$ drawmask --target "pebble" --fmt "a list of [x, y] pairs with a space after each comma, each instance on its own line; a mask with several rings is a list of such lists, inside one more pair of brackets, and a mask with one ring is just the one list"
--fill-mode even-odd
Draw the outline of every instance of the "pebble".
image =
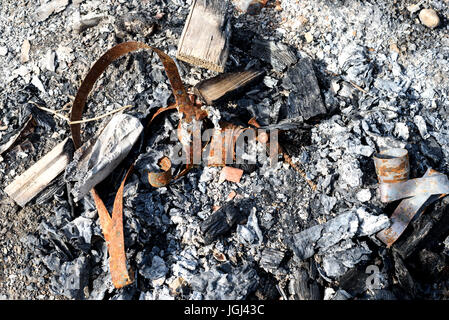
[[21, 49], [21, 58], [20, 56], [21, 63], [25, 63], [29, 61], [30, 41], [26, 39], [23, 43]]
[[369, 189], [361, 189], [356, 195], [357, 200], [361, 202], [368, 202], [371, 198], [371, 193]]
[[55, 52], [50, 49], [49, 49], [45, 57], [44, 58], [44, 66], [48, 71], [55, 72]]
[[306, 40], [308, 43], [312, 42], [314, 38], [313, 37], [312, 33], [310, 32], [306, 32], [304, 35]]
[[0, 47], [0, 56], [6, 56], [8, 52], [8, 48], [6, 47], [2, 47], [4, 46]]
[[432, 29], [437, 27], [440, 23], [440, 19], [436, 11], [432, 9], [424, 9], [420, 11], [419, 16], [420, 21], [426, 26]]

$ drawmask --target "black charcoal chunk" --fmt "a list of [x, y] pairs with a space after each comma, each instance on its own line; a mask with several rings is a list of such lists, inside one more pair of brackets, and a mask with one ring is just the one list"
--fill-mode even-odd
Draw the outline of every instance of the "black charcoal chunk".
[[300, 59], [297, 64], [289, 68], [281, 86], [290, 91], [286, 108], [283, 112], [283, 116], [287, 119], [291, 121], [297, 120], [301, 117], [306, 120], [322, 115], [326, 115], [328, 111], [323, 103], [321, 93], [313, 67], [312, 60], [308, 56]]
[[271, 64], [274, 70], [281, 72], [285, 70], [289, 66], [296, 63], [297, 59], [295, 54], [290, 47], [284, 44], [279, 42], [269, 41], [265, 41], [257, 39], [253, 39], [252, 46], [251, 54], [255, 57], [259, 58], [263, 61]]
[[234, 227], [236, 223], [241, 222], [244, 218], [238, 207], [231, 203], [228, 203], [219, 209], [210, 216], [201, 224], [200, 229], [204, 235], [204, 239], [206, 243], [211, 243], [219, 237], [224, 235], [228, 232]]
[[321, 300], [322, 298], [321, 292], [317, 282], [310, 278], [309, 274], [307, 270], [303, 268], [301, 268], [295, 278], [294, 285], [294, 289], [298, 299], [301, 300]]

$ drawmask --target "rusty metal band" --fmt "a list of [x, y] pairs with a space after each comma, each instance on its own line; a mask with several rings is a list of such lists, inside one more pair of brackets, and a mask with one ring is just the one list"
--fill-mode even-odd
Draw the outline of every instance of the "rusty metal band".
[[[426, 206], [427, 206], [446, 194], [443, 194], [439, 197], [432, 197], [428, 194], [419, 194], [411, 198], [402, 200], [390, 218], [391, 223], [390, 227], [379, 232], [379, 233], [375, 236], [389, 247], [396, 241], [405, 230], [410, 222], [418, 215], [424, 211]], [[423, 177], [430, 177], [434, 175], [442, 175], [431, 168], [426, 173]]]
[[411, 221], [422, 213], [428, 205], [449, 193], [449, 180], [446, 176], [430, 168], [427, 171], [422, 178], [407, 180], [409, 175], [409, 162], [407, 150], [403, 149], [391, 149], [375, 155], [374, 160], [380, 184], [379, 190], [382, 203], [403, 199], [395, 210], [390, 218], [391, 223], [390, 227], [379, 232], [376, 237], [389, 247], [396, 241], [405, 230]]
[[449, 180], [444, 174], [435, 174], [428, 177], [423, 176], [422, 178], [411, 179], [407, 181], [394, 183], [384, 183], [379, 186], [379, 191], [382, 202], [388, 202], [395, 201], [400, 199], [412, 197], [423, 194], [427, 194], [429, 196], [435, 194], [449, 193]]
[[[106, 52], [91, 68], [81, 85], [76, 95], [71, 112], [71, 122], [81, 120], [83, 112], [88, 96], [96, 81], [111, 63], [128, 53], [142, 49], [150, 50], [156, 53], [161, 60], [171, 85], [175, 97], [177, 110], [183, 114], [183, 120], [189, 122], [196, 117], [200, 117], [204, 111], [194, 108], [193, 104], [190, 100], [180, 77], [175, 62], [169, 56], [160, 50], [140, 42], [126, 42], [117, 45]], [[110, 259], [110, 270], [113, 284], [116, 288], [120, 288], [129, 284], [134, 280], [129, 276], [126, 264], [126, 257], [124, 245], [123, 224], [123, 189], [127, 178], [133, 169], [132, 165], [126, 174], [116, 195], [113, 207], [112, 218], [109, 214], [103, 202], [94, 188], [91, 190], [99, 215], [101, 227], [107, 243]], [[80, 123], [71, 124], [71, 132], [73, 141], [76, 149], [80, 147], [82, 143], [80, 132]], [[172, 107], [167, 107], [164, 111], [174, 108]], [[153, 116], [151, 122], [160, 112]]]
[[405, 149], [395, 148], [384, 150], [374, 155], [374, 159], [376, 171], [378, 178], [380, 183], [393, 183], [408, 180], [409, 176], [409, 162], [408, 151]]

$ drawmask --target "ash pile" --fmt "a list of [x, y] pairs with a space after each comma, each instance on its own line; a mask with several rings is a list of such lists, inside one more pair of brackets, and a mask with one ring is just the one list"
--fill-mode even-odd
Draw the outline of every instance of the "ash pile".
[[[10, 11], [16, 2], [6, 1], [0, 12], [22, 23], [21, 28], [0, 20], [4, 35], [0, 42], [0, 62], [9, 76], [0, 80], [4, 89], [0, 97], [1, 206], [0, 227], [2, 263], [0, 271], [0, 297], [8, 299], [151, 299], [346, 300], [447, 299], [449, 287], [449, 199], [445, 196], [449, 191], [449, 126], [445, 120], [449, 109], [449, 77], [448, 1], [297, 1], [210, 1], [207, 9], [201, 1], [104, 1], [100, 7], [95, 2], [52, 0], [38, 5], [28, 2], [21, 13]], [[212, 166], [202, 162], [181, 175], [183, 165], [174, 163], [181, 115], [176, 109], [159, 114], [145, 135], [146, 124], [159, 110], [175, 103], [171, 85], [156, 54], [146, 51], [129, 54], [112, 63], [97, 82], [85, 108], [84, 119], [98, 119], [81, 123], [82, 148], [74, 147], [71, 137], [69, 112], [81, 83], [95, 61], [111, 47], [129, 41], [140, 41], [162, 50], [173, 58], [184, 85], [206, 115], [203, 121], [216, 130], [224, 122], [242, 128], [250, 127], [279, 132], [275, 161]], [[94, 186], [110, 213], [115, 205], [117, 191], [133, 162], [134, 168], [123, 187], [123, 243], [129, 282], [119, 289], [111, 275], [111, 257], [96, 200], [90, 191]], [[155, 186], [148, 174], [161, 171], [161, 159], [170, 159], [168, 182]], [[205, 10], [216, 16], [217, 28], [203, 28], [194, 22]], [[38, 165], [41, 171], [27, 174], [29, 168]], [[214, 31], [214, 37], [197, 35]]]

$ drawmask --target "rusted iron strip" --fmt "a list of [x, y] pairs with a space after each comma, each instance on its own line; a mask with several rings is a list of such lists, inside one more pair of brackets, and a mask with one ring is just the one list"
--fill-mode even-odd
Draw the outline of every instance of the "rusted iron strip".
[[405, 230], [410, 222], [417, 216], [422, 213], [429, 204], [446, 195], [449, 191], [449, 181], [446, 176], [430, 168], [422, 178], [407, 180], [409, 175], [409, 163], [407, 150], [403, 149], [391, 149], [375, 155], [374, 159], [380, 185], [380, 194], [382, 202], [388, 202], [406, 198], [397, 207], [390, 218], [391, 222], [390, 227], [380, 232], [375, 236], [389, 247], [396, 241]]
[[[428, 194], [421, 194], [414, 197], [408, 199], [404, 199], [398, 206], [395, 210], [390, 218], [391, 223], [390, 227], [379, 232], [379, 233], [375, 236], [389, 247], [396, 241], [405, 230], [414, 217], [424, 211], [425, 207], [430, 204], [429, 200], [436, 201], [439, 197], [432, 197]], [[439, 173], [432, 169], [429, 169], [423, 177], [427, 177], [435, 175], [439, 175]]]
[[[205, 111], [196, 107], [189, 98], [179, 75], [175, 62], [166, 54], [160, 50], [140, 42], [126, 42], [117, 45], [109, 50], [93, 65], [80, 87], [76, 96], [72, 107], [70, 121], [75, 122], [81, 120], [83, 112], [88, 96], [96, 81], [111, 63], [128, 53], [141, 49], [146, 49], [151, 50], [157, 54], [163, 63], [166, 73], [172, 87], [176, 102], [176, 107], [183, 116], [182, 121], [189, 123], [194, 119], [202, 119], [205, 115]], [[132, 278], [128, 274], [126, 263], [126, 258], [124, 245], [123, 226], [123, 190], [126, 179], [134, 167], [130, 167], [116, 195], [113, 208], [112, 219], [110, 216], [104, 204], [95, 189], [91, 191], [98, 211], [103, 232], [108, 245], [108, 249], [110, 257], [110, 270], [113, 283], [116, 288], [120, 288], [132, 282]], [[80, 123], [71, 123], [71, 129], [72, 139], [77, 150], [82, 144], [80, 132]], [[150, 121], [163, 111], [173, 109], [172, 106], [157, 112]]]
[[394, 183], [384, 183], [380, 184], [379, 191], [382, 202], [389, 202], [418, 195], [425, 194], [429, 196], [435, 194], [449, 193], [449, 181], [446, 175], [440, 174], [435, 174], [431, 176], [413, 179], [406, 181]]

